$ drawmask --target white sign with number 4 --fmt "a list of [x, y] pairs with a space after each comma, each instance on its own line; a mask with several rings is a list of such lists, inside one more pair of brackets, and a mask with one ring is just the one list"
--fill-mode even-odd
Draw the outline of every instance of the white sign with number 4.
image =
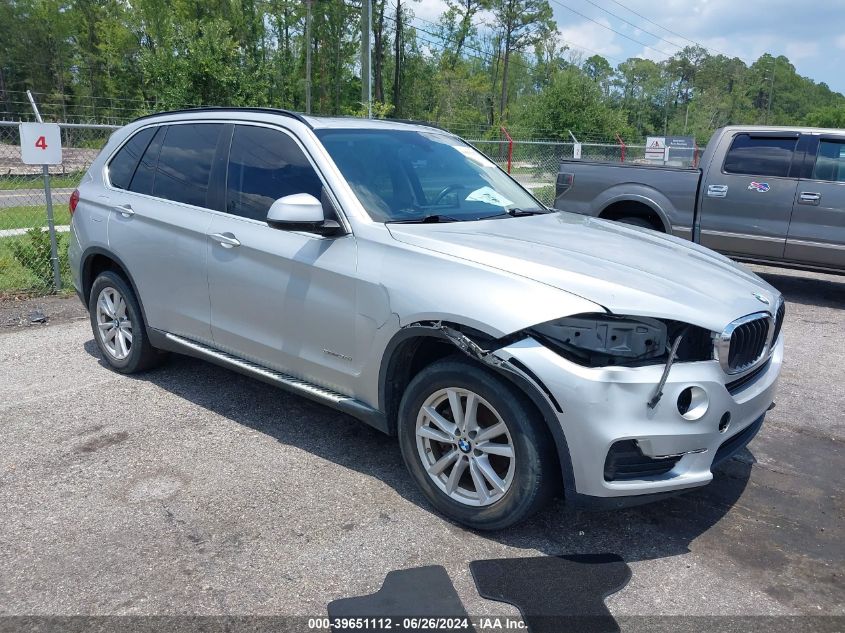
[[62, 163], [61, 135], [59, 125], [54, 123], [21, 123], [19, 127], [21, 147], [21, 156], [23, 164], [36, 165], [53, 165]]

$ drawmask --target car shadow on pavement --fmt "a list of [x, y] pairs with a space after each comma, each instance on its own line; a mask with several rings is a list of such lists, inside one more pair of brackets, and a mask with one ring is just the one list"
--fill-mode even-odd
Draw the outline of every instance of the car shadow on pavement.
[[[391, 487], [406, 500], [429, 512], [436, 512], [419, 491], [404, 467], [396, 438], [387, 436], [359, 421], [321, 405], [204, 361], [173, 354], [162, 366], [152, 371], [125, 378], [151, 383], [210, 412], [265, 434], [286, 445], [293, 446], [344, 467], [378, 479]], [[516, 548], [537, 550], [550, 555], [613, 552], [630, 561], [654, 559], [687, 553], [691, 542], [716, 524], [733, 506], [748, 483], [754, 458], [746, 448], [721, 467], [709, 485], [660, 502], [623, 510], [596, 512], [577, 511], [569, 508], [561, 499], [556, 499], [545, 509], [524, 523], [499, 532], [474, 532], [479, 536]], [[85, 342], [85, 350], [106, 366], [94, 341]]]
[[838, 278], [832, 275], [823, 277], [806, 275], [802, 276], [778, 272], [772, 272], [766, 271], [756, 271], [758, 275], [781, 292], [787, 301], [808, 305], [844, 309], [845, 305], [845, 276]]

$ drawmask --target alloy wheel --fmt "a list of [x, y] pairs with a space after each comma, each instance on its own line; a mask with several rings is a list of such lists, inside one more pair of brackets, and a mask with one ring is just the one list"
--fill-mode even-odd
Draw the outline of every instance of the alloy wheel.
[[116, 360], [125, 360], [130, 354], [133, 340], [132, 327], [132, 322], [127, 313], [127, 305], [125, 299], [118, 290], [113, 287], [107, 286], [100, 291], [96, 305], [96, 313], [97, 329], [102, 345], [106, 352]]
[[514, 446], [507, 424], [491, 404], [479, 395], [467, 389], [451, 387], [436, 391], [426, 399], [418, 413], [416, 424], [416, 446], [424, 468], [438, 488], [456, 502], [469, 506], [488, 506], [500, 500], [507, 493], [513, 482], [515, 470]]

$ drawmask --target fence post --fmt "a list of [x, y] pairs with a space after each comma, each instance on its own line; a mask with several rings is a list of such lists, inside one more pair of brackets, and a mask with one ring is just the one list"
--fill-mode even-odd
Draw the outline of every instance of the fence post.
[[[54, 282], [54, 292], [61, 290], [61, 277], [58, 253], [58, 247], [54, 220], [49, 169], [48, 165], [42, 165], [47, 215], [48, 229], [50, 240], [51, 256], [51, 260]], [[43, 120], [32, 96], [31, 92], [27, 89], [27, 95], [36, 117], [37, 123], [43, 123]]]
[[616, 138], [621, 148], [621, 162], [623, 163], [625, 162], [625, 158], [626, 146], [623, 140], [619, 135], [620, 134], [616, 133]]
[[501, 131], [503, 132], [508, 141], [508, 150], [507, 171], [510, 175], [511, 171], [513, 150], [513, 140], [509, 134], [504, 126], [500, 126]]

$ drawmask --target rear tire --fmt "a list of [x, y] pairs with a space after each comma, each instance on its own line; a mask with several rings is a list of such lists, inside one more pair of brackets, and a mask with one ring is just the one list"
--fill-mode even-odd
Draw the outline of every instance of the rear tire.
[[522, 521], [540, 509], [553, 495], [559, 482], [553, 443], [536, 411], [525, 396], [511, 384], [477, 364], [465, 359], [453, 357], [438, 361], [422, 370], [410, 383], [403, 396], [399, 411], [398, 426], [399, 441], [406, 467], [429, 501], [444, 515], [471, 528], [483, 530], [503, 529]]
[[162, 355], [150, 344], [140, 305], [131, 287], [122, 276], [113, 271], [106, 271], [98, 275], [91, 287], [88, 308], [94, 338], [106, 363], [115, 370], [121, 373], [129, 374], [150, 369], [160, 362]]

